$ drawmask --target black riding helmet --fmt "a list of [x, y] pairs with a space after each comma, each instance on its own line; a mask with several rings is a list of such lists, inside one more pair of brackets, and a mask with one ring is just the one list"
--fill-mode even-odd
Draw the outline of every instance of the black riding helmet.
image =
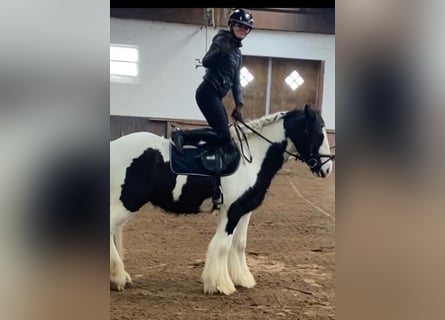
[[239, 23], [249, 27], [251, 29], [255, 28], [254, 27], [254, 20], [252, 15], [248, 10], [239, 8], [241, 9], [239, 9], [234, 10], [234, 11], [230, 16], [228, 21], [228, 25], [231, 26], [233, 22], [234, 23]]

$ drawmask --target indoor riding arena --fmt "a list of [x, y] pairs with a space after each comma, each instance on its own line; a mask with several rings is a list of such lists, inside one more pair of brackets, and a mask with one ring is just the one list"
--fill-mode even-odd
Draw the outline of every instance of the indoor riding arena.
[[252, 289], [240, 289], [231, 296], [203, 294], [200, 278], [208, 244], [214, 234], [217, 218], [214, 214], [182, 215], [167, 214], [148, 205], [127, 224], [124, 236], [126, 270], [132, 275], [134, 283], [123, 292], [111, 291], [110, 303], [111, 319], [308, 319], [335, 319], [335, 169], [328, 179], [315, 178], [301, 162], [289, 161], [276, 176], [262, 205], [252, 215], [249, 228], [246, 252], [248, 264], [258, 284]]
[[[253, 288], [236, 287], [236, 291], [230, 295], [204, 293], [201, 277], [206, 259], [206, 253], [217, 226], [218, 212], [181, 215], [167, 212], [149, 203], [145, 204], [124, 226], [123, 240], [125, 268], [133, 280], [122, 291], [110, 290], [110, 319], [238, 319], [287, 319], [316, 320], [335, 319], [335, 161], [329, 176], [324, 178], [314, 175], [305, 163], [290, 157], [274, 177], [262, 203], [251, 216], [247, 234], [246, 258], [248, 266], [256, 282]], [[110, 55], [111, 66], [124, 62], [132, 65], [133, 71], [126, 72], [118, 67], [110, 69], [110, 140], [138, 131], [148, 131], [168, 139], [176, 128], [186, 129], [208, 126], [195, 101], [195, 91], [201, 81], [205, 71], [200, 62], [218, 29], [227, 28], [227, 18], [234, 8], [155, 8], [137, 9], [111, 8], [111, 50], [132, 50], [127, 61], [124, 54]], [[331, 154], [335, 154], [335, 10], [331, 8], [284, 8], [248, 9], [255, 19], [255, 25], [241, 47], [243, 66], [248, 71], [242, 90], [245, 101], [243, 115], [245, 120], [256, 119], [277, 112], [303, 108], [307, 103], [322, 115], [328, 136]], [[235, 104], [230, 92], [223, 100], [229, 118]], [[293, 81], [291, 75], [298, 76]]]

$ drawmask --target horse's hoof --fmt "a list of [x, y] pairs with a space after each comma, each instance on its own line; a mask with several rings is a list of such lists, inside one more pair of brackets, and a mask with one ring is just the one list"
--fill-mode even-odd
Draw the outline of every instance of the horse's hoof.
[[112, 281], [110, 281], [110, 289], [114, 291], [124, 291], [125, 289], [125, 284], [118, 284]]
[[126, 284], [132, 284], [133, 283], [130, 275], [126, 272], [125, 271], [126, 279]]
[[255, 287], [256, 283], [255, 279], [254, 278], [250, 272], [248, 274], [241, 278], [237, 280], [233, 280], [236, 287], [237, 286], [247, 288], [251, 288]]
[[218, 291], [223, 294], [226, 295], [230, 295], [236, 292], [237, 291], [235, 287], [236, 286], [226, 287], [219, 287], [221, 286], [217, 287]]
[[211, 295], [220, 293], [226, 295], [230, 295], [237, 291], [234, 285], [233, 284], [230, 286], [215, 286], [217, 287], [204, 286], [204, 293]]
[[247, 280], [241, 281], [235, 285], [238, 286], [246, 288], [250, 288], [248, 289], [255, 287], [256, 283], [256, 282], [253, 278], [252, 276], [252, 278]]
[[115, 277], [112, 279], [110, 279], [110, 288], [115, 291], [121, 291], [125, 290], [126, 285], [130, 284], [131, 285], [132, 284], [132, 280], [129, 274], [125, 271], [123, 276]]

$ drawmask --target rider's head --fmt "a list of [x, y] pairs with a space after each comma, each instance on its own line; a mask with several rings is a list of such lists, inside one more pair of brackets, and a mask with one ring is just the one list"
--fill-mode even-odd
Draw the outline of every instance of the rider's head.
[[235, 9], [229, 18], [228, 23], [229, 29], [239, 40], [243, 40], [247, 35], [254, 27], [254, 20], [252, 14], [248, 10], [244, 9]]

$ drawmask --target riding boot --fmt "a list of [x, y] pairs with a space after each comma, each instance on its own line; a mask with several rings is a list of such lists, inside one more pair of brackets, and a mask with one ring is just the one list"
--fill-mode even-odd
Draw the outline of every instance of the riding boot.
[[171, 136], [176, 148], [178, 152], [182, 155], [184, 154], [183, 146], [189, 144], [193, 144], [199, 141], [204, 141], [211, 144], [220, 144], [222, 139], [215, 131], [205, 128], [202, 129], [182, 130], [173, 131]]
[[183, 134], [185, 141], [186, 139], [185, 143], [193, 143], [199, 141], [204, 141], [213, 144], [218, 143], [221, 139], [221, 137], [214, 131], [208, 128], [202, 128], [198, 129], [188, 130], [183, 131]]
[[239, 156], [239, 151], [237, 147], [233, 141], [232, 140], [225, 144], [221, 147], [222, 153], [221, 155], [225, 164], [229, 166], [237, 160]]

